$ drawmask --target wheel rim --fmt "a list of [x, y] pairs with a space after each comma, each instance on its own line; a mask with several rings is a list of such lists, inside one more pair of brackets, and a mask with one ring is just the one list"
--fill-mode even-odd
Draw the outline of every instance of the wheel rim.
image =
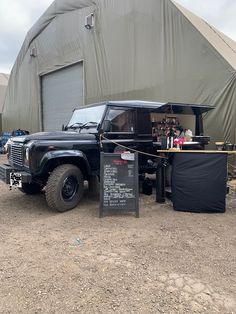
[[62, 193], [62, 198], [66, 201], [70, 201], [75, 196], [78, 191], [78, 181], [76, 177], [74, 176], [70, 176], [66, 178], [63, 183], [62, 190], [61, 195]]

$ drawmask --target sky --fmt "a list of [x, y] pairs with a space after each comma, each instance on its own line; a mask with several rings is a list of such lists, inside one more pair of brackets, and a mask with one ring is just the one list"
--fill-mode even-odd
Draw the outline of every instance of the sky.
[[[10, 73], [12, 67], [18, 54], [27, 32], [53, 1], [51, 0], [0, 0], [0, 73]], [[236, 0], [174, 0], [176, 1], [214, 26], [219, 30], [227, 35], [236, 41]]]

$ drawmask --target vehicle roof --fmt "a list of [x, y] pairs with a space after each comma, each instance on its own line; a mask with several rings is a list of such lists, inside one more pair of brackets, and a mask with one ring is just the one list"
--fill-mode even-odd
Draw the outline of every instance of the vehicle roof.
[[[138, 100], [129, 100], [125, 101], [108, 101], [89, 105], [83, 108], [95, 107], [98, 106], [106, 105], [110, 107], [131, 108], [145, 109], [151, 112], [175, 113], [192, 114], [208, 112], [208, 111], [213, 109], [215, 108], [211, 105], [190, 104], [186, 103], [177, 103], [169, 102], [165, 103], [159, 102], [146, 101]], [[82, 109], [82, 108], [78, 108], [78, 109]]]

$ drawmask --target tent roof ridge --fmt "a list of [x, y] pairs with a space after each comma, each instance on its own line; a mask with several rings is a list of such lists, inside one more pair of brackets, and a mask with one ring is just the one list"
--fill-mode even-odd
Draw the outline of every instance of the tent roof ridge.
[[209, 43], [219, 54], [223, 58], [224, 58], [233, 69], [236, 70], [236, 42], [232, 39], [217, 29], [202, 18], [187, 9], [174, 0], [170, 0], [173, 4], [184, 16]]
[[213, 31], [229, 48], [236, 54], [236, 50], [223, 38], [224, 37], [220, 35], [222, 34], [213, 26], [206, 21], [202, 19]]

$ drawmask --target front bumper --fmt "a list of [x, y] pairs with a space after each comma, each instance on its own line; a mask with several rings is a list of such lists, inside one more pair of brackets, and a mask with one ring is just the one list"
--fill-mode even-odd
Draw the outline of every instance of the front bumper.
[[0, 165], [0, 180], [6, 183], [7, 184], [12, 185], [12, 179], [15, 178], [20, 178], [21, 183], [30, 183], [32, 180], [32, 175], [24, 171], [14, 170], [11, 166], [7, 164], [2, 164], [4, 165]]

